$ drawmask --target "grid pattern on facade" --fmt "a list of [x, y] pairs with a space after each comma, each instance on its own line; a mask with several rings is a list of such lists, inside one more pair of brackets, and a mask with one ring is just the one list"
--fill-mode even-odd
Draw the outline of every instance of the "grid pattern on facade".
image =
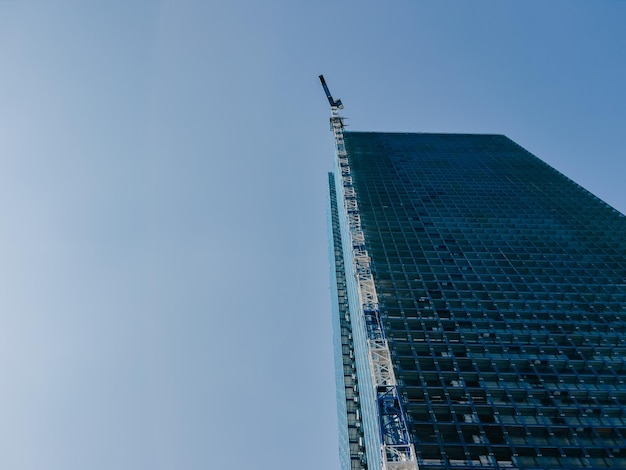
[[346, 280], [337, 202], [334, 178], [331, 172], [329, 176], [331, 241], [331, 263], [333, 263], [335, 279], [331, 280], [336, 283], [333, 302], [337, 302], [334, 306], [336, 313], [333, 324], [335, 339], [335, 364], [337, 376], [338, 406], [340, 433], [344, 432], [340, 444], [340, 454], [342, 470], [362, 470], [366, 468], [366, 456], [363, 438], [356, 368], [353, 346], [350, 312], [348, 301]]
[[418, 455], [420, 469], [443, 468], [626, 468], [626, 335], [626, 218], [502, 135], [389, 134], [345, 132], [345, 141], [386, 332]]

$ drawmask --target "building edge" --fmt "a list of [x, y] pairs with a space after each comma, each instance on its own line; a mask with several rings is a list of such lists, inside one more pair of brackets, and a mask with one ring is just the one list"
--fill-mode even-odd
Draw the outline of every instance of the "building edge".
[[347, 296], [347, 287], [345, 270], [334, 177], [332, 173], [329, 173], [328, 228], [332, 313], [334, 355], [339, 441], [339, 456], [342, 470], [367, 470], [367, 462], [361, 425], [361, 414], [356, 367], [352, 338], [351, 316]]
[[331, 129], [335, 138], [336, 153], [334, 174], [336, 194], [338, 214], [344, 260], [350, 260], [344, 264], [348, 303], [351, 313], [354, 354], [360, 393], [359, 397], [362, 410], [363, 438], [368, 459], [368, 470], [418, 470], [417, 460], [399, 390], [396, 381], [389, 348], [380, 316], [379, 304], [359, 213], [357, 200], [352, 181], [348, 156], [343, 138], [343, 120], [338, 114], [337, 109], [333, 107], [331, 117]]

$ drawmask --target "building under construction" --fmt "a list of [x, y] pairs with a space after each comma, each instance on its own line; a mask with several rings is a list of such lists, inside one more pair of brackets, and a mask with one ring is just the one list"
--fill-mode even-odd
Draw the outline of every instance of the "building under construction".
[[334, 100], [321, 77], [331, 108], [331, 127], [336, 145], [335, 169], [329, 176], [332, 284], [340, 432], [340, 453], [343, 470], [522, 469], [626, 468], [626, 217], [504, 136], [491, 135], [346, 132], [339, 111], [342, 102]]

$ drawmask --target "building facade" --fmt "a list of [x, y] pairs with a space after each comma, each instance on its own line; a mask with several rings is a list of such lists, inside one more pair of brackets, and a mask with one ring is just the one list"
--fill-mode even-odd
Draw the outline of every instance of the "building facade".
[[626, 468], [626, 217], [504, 136], [498, 135], [424, 134], [346, 132], [335, 108], [331, 122], [336, 142], [336, 167], [329, 176], [331, 260], [341, 464], [343, 470], [522, 469]]

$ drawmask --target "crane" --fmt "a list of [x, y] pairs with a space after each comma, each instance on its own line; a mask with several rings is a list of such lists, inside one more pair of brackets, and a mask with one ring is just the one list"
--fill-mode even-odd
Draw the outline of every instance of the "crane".
[[333, 110], [339, 109], [343, 109], [343, 105], [341, 101], [342, 100], [334, 100], [330, 92], [323, 75], [319, 75], [319, 78], [324, 90], [330, 105]]

